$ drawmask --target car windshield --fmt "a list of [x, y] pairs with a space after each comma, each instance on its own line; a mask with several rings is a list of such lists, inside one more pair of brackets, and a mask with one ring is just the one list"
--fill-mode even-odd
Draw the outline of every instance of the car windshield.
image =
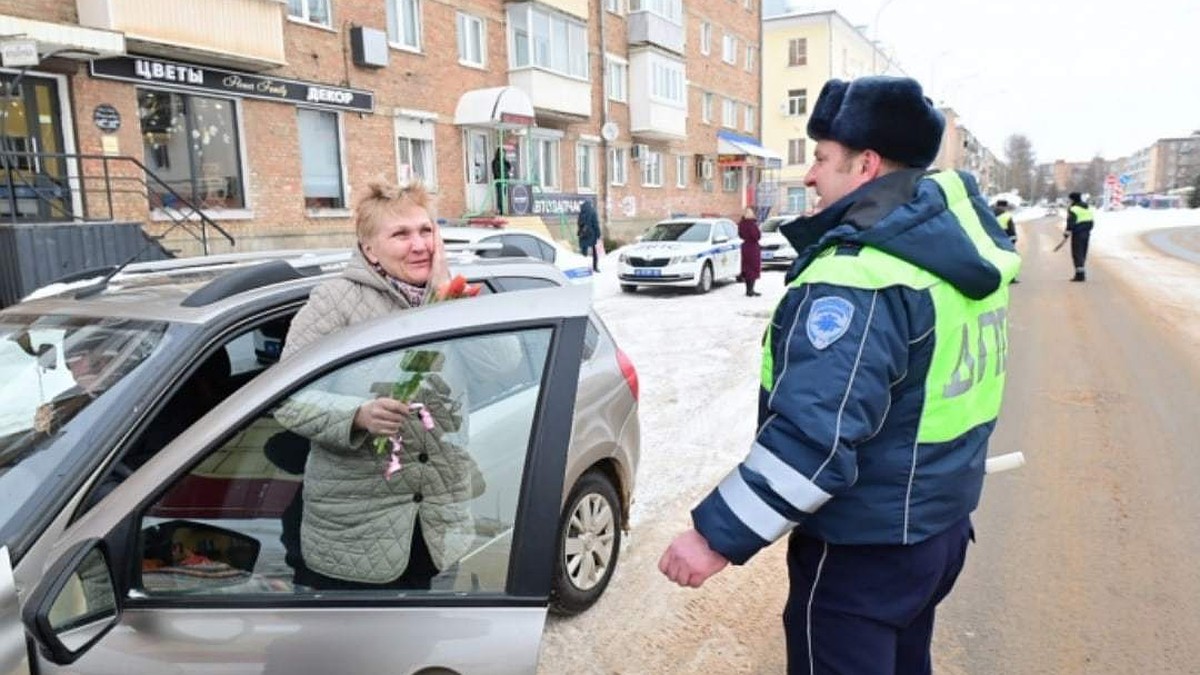
[[55, 316], [8, 315], [0, 318], [0, 495], [0, 529], [4, 528], [31, 495], [43, 487], [50, 473], [60, 469], [57, 463], [61, 458], [45, 457], [43, 451], [65, 436], [72, 435], [87, 427], [92, 416], [84, 412], [140, 367], [160, 343], [167, 324], [116, 319]]
[[711, 225], [707, 223], [681, 222], [657, 223], [644, 237], [642, 241], [669, 241], [692, 242], [708, 242], [710, 234]]
[[780, 227], [783, 223], [787, 222], [788, 218], [778, 217], [769, 218], [761, 224], [761, 231], [765, 233], [774, 232], [778, 231]]

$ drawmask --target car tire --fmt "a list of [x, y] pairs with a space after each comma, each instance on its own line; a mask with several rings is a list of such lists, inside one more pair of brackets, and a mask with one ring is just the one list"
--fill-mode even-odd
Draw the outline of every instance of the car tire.
[[561, 518], [556, 543], [556, 558], [550, 607], [555, 614], [567, 616], [578, 614], [594, 604], [607, 587], [616, 566], [622, 540], [622, 506], [616, 490], [609, 478], [599, 471], [593, 470], [583, 475], [572, 490]]
[[713, 269], [710, 262], [705, 262], [702, 268], [699, 280], [695, 288], [696, 294], [706, 294], [713, 288]]
[[637, 289], [637, 285], [627, 284], [621, 284], [620, 288], [622, 292], [627, 293], [634, 293]]

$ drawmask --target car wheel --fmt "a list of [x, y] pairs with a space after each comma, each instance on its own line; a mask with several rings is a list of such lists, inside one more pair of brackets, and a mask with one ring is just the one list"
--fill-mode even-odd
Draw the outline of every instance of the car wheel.
[[622, 292], [627, 293], [634, 293], [637, 289], [637, 285], [625, 284], [621, 284], [620, 288]]
[[600, 472], [593, 470], [584, 474], [572, 490], [561, 518], [557, 542], [557, 551], [551, 602], [551, 610], [560, 615], [574, 615], [590, 607], [600, 596], [608, 585], [616, 565], [622, 537], [621, 526], [622, 519], [621, 502], [614, 487], [608, 478]]
[[695, 288], [695, 292], [699, 294], [706, 294], [712, 289], [713, 283], [713, 270], [710, 262], [706, 262], [703, 267], [701, 273], [700, 278]]

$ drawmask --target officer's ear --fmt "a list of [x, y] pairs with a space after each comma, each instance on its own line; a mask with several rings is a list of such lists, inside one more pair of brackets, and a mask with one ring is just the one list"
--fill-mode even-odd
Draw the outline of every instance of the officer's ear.
[[863, 179], [869, 181], [891, 171], [891, 163], [886, 160], [877, 152], [871, 149], [867, 149], [860, 152], [857, 158], [856, 169]]

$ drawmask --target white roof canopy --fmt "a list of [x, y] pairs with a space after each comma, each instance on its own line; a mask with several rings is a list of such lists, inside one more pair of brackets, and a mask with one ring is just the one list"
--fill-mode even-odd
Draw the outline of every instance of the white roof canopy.
[[505, 86], [466, 91], [461, 95], [456, 108], [454, 122], [457, 125], [481, 126], [499, 128], [514, 128], [532, 125], [535, 119], [532, 102], [524, 91], [516, 87]]
[[80, 60], [117, 56], [126, 54], [125, 38], [123, 33], [84, 27], [76, 25], [54, 23], [10, 16], [0, 16], [0, 34], [7, 39], [27, 38], [37, 41], [39, 54], [44, 59], [52, 52], [65, 50], [58, 56]]

